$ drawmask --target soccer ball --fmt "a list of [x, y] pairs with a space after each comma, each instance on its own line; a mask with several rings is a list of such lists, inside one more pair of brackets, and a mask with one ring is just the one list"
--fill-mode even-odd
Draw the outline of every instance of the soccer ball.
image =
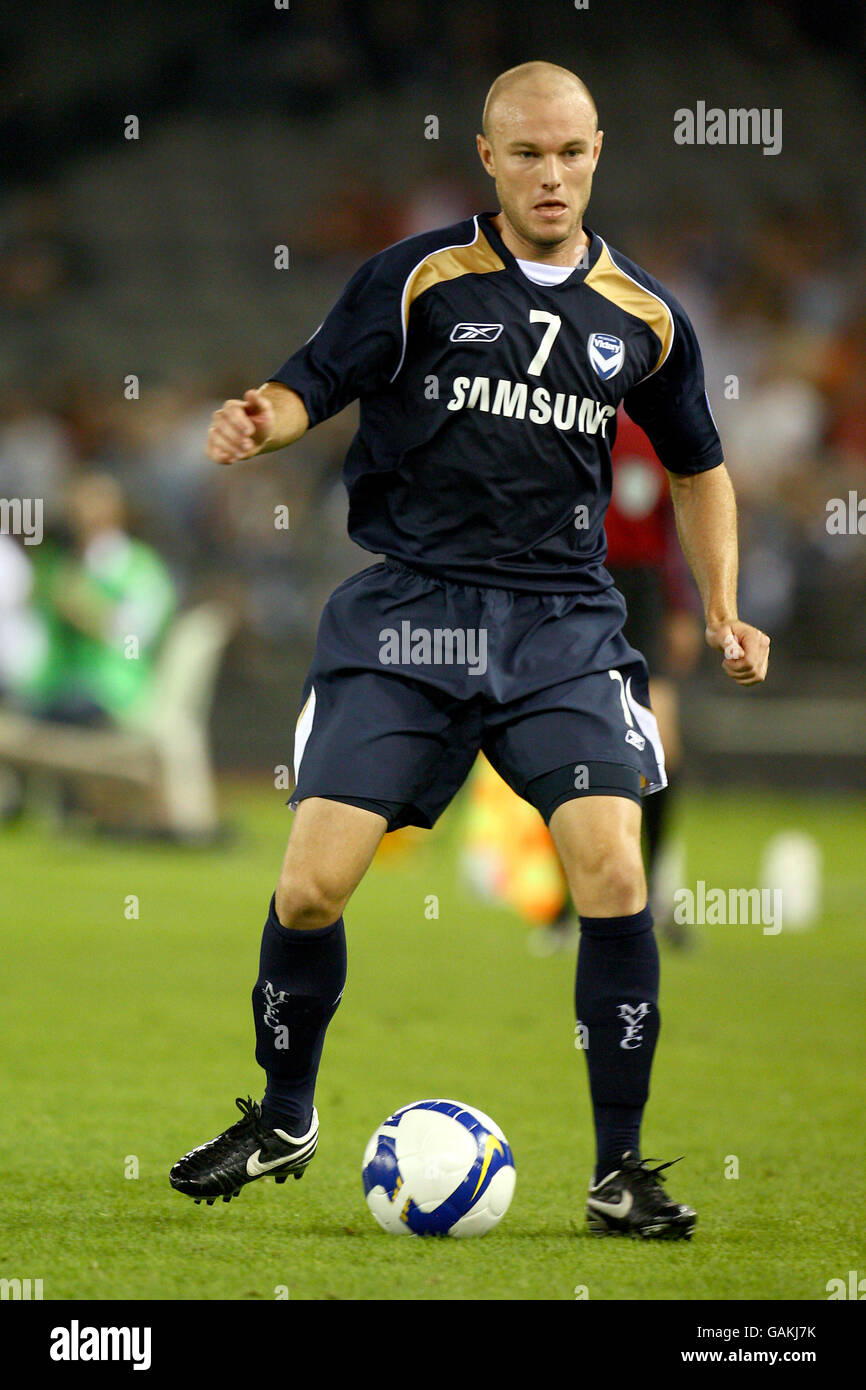
[[363, 1183], [368, 1205], [377, 1222], [391, 1234], [468, 1236], [485, 1234], [498, 1224], [511, 1203], [516, 1177], [513, 1156], [503, 1132], [490, 1117], [472, 1106], [445, 1099], [429, 1099], [405, 1106], [387, 1118], [370, 1137], [363, 1159]]

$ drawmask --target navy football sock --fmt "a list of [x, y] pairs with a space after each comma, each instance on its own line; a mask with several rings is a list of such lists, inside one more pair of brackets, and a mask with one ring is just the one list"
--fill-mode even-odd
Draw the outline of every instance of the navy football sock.
[[577, 1020], [583, 1031], [579, 1035], [586, 1053], [596, 1133], [596, 1183], [619, 1166], [623, 1152], [630, 1149], [639, 1155], [640, 1124], [649, 1092], [650, 1070], [660, 1022], [658, 1007], [659, 958], [649, 906], [629, 916], [605, 918], [582, 917], [575, 994]]
[[273, 896], [261, 944], [259, 975], [252, 994], [256, 1036], [256, 1059], [266, 1072], [267, 1082], [262, 1107], [263, 1120], [269, 1127], [282, 1129], [295, 1138], [307, 1133], [312, 1120], [314, 1090], [326, 1029], [338, 1006], [346, 980], [346, 945], [343, 918], [325, 928], [309, 930], [286, 929], [278, 920]]

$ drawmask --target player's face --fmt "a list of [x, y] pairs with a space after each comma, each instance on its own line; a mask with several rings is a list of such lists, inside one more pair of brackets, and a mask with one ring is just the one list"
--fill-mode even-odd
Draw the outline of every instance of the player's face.
[[589, 101], [575, 93], [555, 98], [520, 94], [503, 100], [497, 109], [490, 140], [478, 136], [478, 151], [488, 173], [494, 178], [505, 222], [527, 251], [547, 255], [583, 243], [582, 219], [590, 197], [593, 175], [600, 153], [603, 133], [595, 130], [595, 116]]

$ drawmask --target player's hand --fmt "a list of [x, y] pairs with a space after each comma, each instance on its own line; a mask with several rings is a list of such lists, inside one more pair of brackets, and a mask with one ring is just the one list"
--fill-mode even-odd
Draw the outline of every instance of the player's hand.
[[213, 414], [211, 427], [208, 433], [206, 449], [207, 456], [218, 464], [228, 465], [236, 461], [254, 456], [267, 440], [275, 424], [275, 414], [273, 406], [264, 393], [256, 389], [246, 390], [244, 400], [227, 400], [220, 409]]
[[751, 625], [736, 620], [726, 623], [708, 624], [706, 628], [706, 639], [710, 647], [724, 652], [722, 667], [726, 674], [740, 684], [749, 685], [761, 682], [765, 679], [768, 665], [770, 639], [766, 634]]

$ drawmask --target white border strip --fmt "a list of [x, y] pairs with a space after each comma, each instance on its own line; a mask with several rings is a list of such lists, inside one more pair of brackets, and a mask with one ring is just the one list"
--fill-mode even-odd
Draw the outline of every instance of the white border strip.
[[296, 727], [294, 745], [294, 760], [295, 783], [298, 784], [301, 763], [303, 755], [313, 724], [316, 702], [315, 688], [313, 687], [306, 705]]

